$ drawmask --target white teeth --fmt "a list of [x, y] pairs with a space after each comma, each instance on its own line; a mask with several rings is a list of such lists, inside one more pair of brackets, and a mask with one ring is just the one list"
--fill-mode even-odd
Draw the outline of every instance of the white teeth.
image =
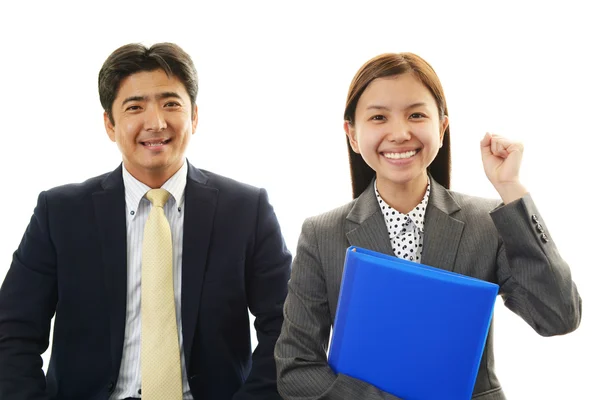
[[384, 157], [385, 157], [389, 159], [404, 159], [409, 158], [415, 155], [417, 152], [416, 150], [412, 150], [414, 151], [410, 151], [401, 153], [383, 153]]
[[152, 143], [150, 142], [146, 142], [145, 145], [150, 147], [162, 145], [166, 143], [166, 141], [162, 141], [164, 142], [156, 142]]

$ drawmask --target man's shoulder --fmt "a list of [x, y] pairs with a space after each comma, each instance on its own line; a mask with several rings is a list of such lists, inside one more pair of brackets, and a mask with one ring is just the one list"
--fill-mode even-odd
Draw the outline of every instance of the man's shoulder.
[[85, 181], [60, 185], [46, 190], [43, 192], [47, 198], [59, 201], [76, 200], [84, 197], [89, 196], [93, 193], [102, 189], [102, 183], [111, 172], [107, 172], [107, 173], [86, 179]]
[[195, 170], [194, 175], [202, 177], [199, 181], [206, 186], [215, 188], [222, 194], [250, 195], [254, 196], [258, 195], [260, 188], [256, 186], [222, 175], [207, 170], [191, 167]]

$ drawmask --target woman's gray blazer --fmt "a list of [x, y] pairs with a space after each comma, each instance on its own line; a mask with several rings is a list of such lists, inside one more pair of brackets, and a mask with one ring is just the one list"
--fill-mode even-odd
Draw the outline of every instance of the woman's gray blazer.
[[[431, 191], [425, 217], [422, 263], [500, 284], [500, 293], [506, 306], [520, 316], [542, 336], [562, 335], [572, 331], [579, 325], [581, 314], [581, 300], [567, 264], [561, 257], [540, 215], [529, 194], [507, 205], [503, 205], [496, 201], [473, 197], [449, 191], [431, 179]], [[372, 184], [357, 199], [337, 209], [308, 219], [304, 222], [293, 263], [288, 295], [284, 308], [284, 325], [275, 349], [279, 391], [284, 399], [296, 400], [398, 399], [366, 383], [341, 374], [335, 375], [326, 363], [330, 329], [334, 322], [346, 250], [351, 245], [357, 246], [393, 255], [384, 219], [377, 202]], [[487, 339], [472, 397], [479, 400], [505, 400], [504, 395], [494, 370], [493, 324]]]

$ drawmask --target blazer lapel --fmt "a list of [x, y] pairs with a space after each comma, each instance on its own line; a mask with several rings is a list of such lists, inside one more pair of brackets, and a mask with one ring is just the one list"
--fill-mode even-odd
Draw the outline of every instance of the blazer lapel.
[[119, 371], [122, 354], [126, 314], [127, 270], [127, 239], [125, 214], [126, 210], [124, 187], [122, 176], [122, 167], [120, 166], [107, 176], [102, 183], [102, 190], [92, 194], [104, 266], [104, 281], [107, 291], [112, 371]]
[[453, 271], [457, 252], [461, 238], [464, 226], [464, 222], [450, 216], [459, 211], [460, 207], [448, 191], [430, 177], [431, 187], [429, 202], [427, 208], [424, 224], [424, 238], [422, 260], [423, 264], [428, 265], [447, 270]]
[[373, 183], [356, 200], [346, 219], [346, 235], [351, 246], [352, 245], [372, 250], [391, 255], [394, 255], [383, 216], [378, 205]]
[[203, 282], [218, 198], [218, 189], [207, 185], [208, 178], [205, 174], [188, 163], [188, 174], [185, 192], [184, 228], [183, 239], [182, 272], [182, 322], [184, 353], [187, 366], [191, 365], [190, 361], [191, 350], [197, 323], [200, 303], [202, 296]]
[[[430, 177], [431, 187], [429, 202], [425, 216], [424, 241], [422, 263], [428, 265], [452, 271], [464, 226], [463, 222], [451, 216], [461, 209], [449, 192]], [[347, 217], [346, 224], [346, 235], [350, 245], [366, 248], [390, 255], [394, 255], [383, 216], [377, 203], [374, 187], [370, 185], [357, 199]]]

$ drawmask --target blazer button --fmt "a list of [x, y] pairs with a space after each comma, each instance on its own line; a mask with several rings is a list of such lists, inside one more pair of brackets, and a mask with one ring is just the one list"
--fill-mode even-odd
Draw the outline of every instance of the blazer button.
[[548, 242], [548, 238], [546, 234], [544, 233], [542, 233], [540, 237], [542, 241], [542, 242], [546, 243]]
[[537, 223], [536, 228], [539, 233], [543, 233], [544, 232], [543, 228], [541, 224]]
[[537, 215], [533, 214], [531, 217], [531, 218], [534, 223], [538, 223], [539, 221]]

